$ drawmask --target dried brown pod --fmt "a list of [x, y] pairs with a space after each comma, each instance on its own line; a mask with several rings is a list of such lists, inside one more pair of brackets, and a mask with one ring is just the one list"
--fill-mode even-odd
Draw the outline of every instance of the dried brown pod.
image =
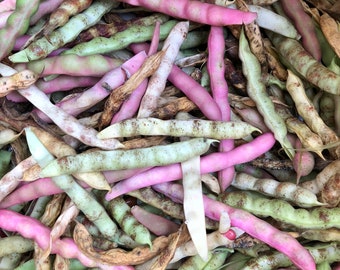
[[82, 253], [93, 260], [97, 262], [102, 264], [117, 265], [136, 265], [141, 264], [151, 259], [157, 255], [168, 246], [169, 242], [169, 238], [164, 236], [157, 237], [152, 243], [152, 248], [146, 245], [141, 246], [137, 247], [130, 251], [118, 248], [111, 249], [104, 251], [97, 251], [93, 246], [93, 240], [91, 236], [84, 225], [77, 223], [74, 229], [73, 237], [75, 242]]
[[170, 119], [174, 117], [177, 113], [181, 111], [184, 112], [189, 112], [192, 110], [197, 109], [197, 106], [191, 101], [186, 97], [181, 97], [173, 100], [169, 102], [163, 106], [156, 109], [151, 115], [151, 117], [153, 117], [161, 119]]
[[326, 13], [324, 13], [320, 18], [320, 26], [323, 33], [328, 42], [333, 49], [339, 58], [340, 56], [340, 22], [334, 19]]
[[[249, 41], [250, 48], [252, 52], [257, 58], [261, 66], [261, 68], [263, 72], [267, 72], [268, 68], [268, 65], [265, 51], [261, 33], [259, 25], [258, 25], [255, 21], [244, 25], [245, 33]], [[242, 0], [236, 0], [236, 4], [238, 8], [242, 11], [249, 11], [249, 10], [246, 3]]]
[[178, 232], [174, 233], [169, 236], [169, 245], [157, 256], [150, 269], [157, 270], [164, 270], [172, 259], [177, 247], [181, 245], [190, 240], [190, 236], [186, 226], [183, 224], [178, 231]]
[[105, 103], [105, 107], [103, 113], [100, 118], [99, 125], [100, 129], [107, 126], [110, 122], [112, 118], [113, 114], [117, 112], [124, 100], [128, 98], [132, 91], [136, 89], [136, 86], [140, 85], [143, 80], [150, 76], [156, 71], [160, 64], [165, 51], [161, 51], [147, 58], [140, 69], [127, 80], [123, 85], [112, 91], [110, 95]]
[[336, 207], [340, 202], [340, 172], [337, 172], [337, 173], [330, 177], [329, 179], [323, 188], [320, 193], [320, 201], [328, 204], [329, 207]]

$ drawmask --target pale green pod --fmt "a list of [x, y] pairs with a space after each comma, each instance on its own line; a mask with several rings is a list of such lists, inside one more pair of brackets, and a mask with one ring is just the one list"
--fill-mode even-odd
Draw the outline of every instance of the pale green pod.
[[[273, 254], [269, 255], [263, 255], [249, 260], [246, 264], [241, 270], [268, 270], [277, 269], [281, 267], [288, 267], [293, 265], [293, 264], [286, 255], [278, 252], [274, 252]], [[332, 243], [317, 245], [313, 247], [306, 247], [311, 254], [314, 259], [316, 263], [328, 262], [329, 263], [335, 262], [340, 260], [340, 250], [339, 245], [335, 242]]]
[[111, 125], [97, 134], [98, 138], [102, 139], [122, 137], [127, 137], [141, 135], [163, 135], [180, 137], [184, 136], [195, 137], [202, 137], [216, 139], [240, 139], [256, 131], [260, 132], [260, 130], [245, 122], [234, 122], [230, 121], [226, 122], [222, 121], [215, 121], [198, 119], [176, 120], [163, 120], [149, 117], [151, 118], [137, 118], [125, 120]]
[[25, 238], [19, 235], [13, 235], [6, 237], [0, 238], [0, 258], [10, 255], [14, 253], [20, 253], [20, 254], [33, 250], [34, 246], [34, 242], [30, 239]]
[[[12, 153], [10, 151], [0, 150], [0, 180], [10, 169], [10, 165]], [[2, 188], [5, 189], [4, 185], [2, 185]], [[4, 181], [1, 183], [4, 184]]]
[[[52, 181], [69, 196], [74, 203], [87, 217], [90, 220], [96, 225], [99, 230], [104, 236], [112, 241], [120, 242], [121, 233], [118, 230], [117, 226], [110, 218], [101, 204], [93, 198], [90, 193], [89, 193], [75, 181], [73, 177], [69, 175], [61, 175], [61, 176], [52, 177]], [[38, 138], [30, 128], [26, 128], [25, 131], [28, 145], [31, 153], [36, 160], [39, 165], [43, 166], [50, 162], [54, 160], [54, 158], [48, 151]]]
[[273, 132], [276, 139], [281, 145], [284, 149], [288, 157], [292, 159], [294, 155], [293, 147], [289, 141], [287, 137], [287, 128], [285, 123], [283, 119], [276, 113], [274, 105], [272, 101], [267, 93], [265, 84], [261, 80], [261, 67], [259, 62], [256, 57], [251, 51], [248, 42], [244, 33], [242, 30], [240, 37], [239, 48], [239, 56], [242, 62], [242, 67], [243, 73], [247, 79], [247, 92], [250, 98], [254, 101], [259, 112], [263, 117], [265, 123], [269, 129]]
[[233, 192], [223, 193], [220, 199], [223, 202], [233, 207], [236, 207], [247, 211], [257, 216], [264, 217], [270, 217], [284, 224], [292, 225], [297, 228], [306, 229], [325, 229], [334, 227], [336, 228], [340, 228], [340, 208], [333, 208], [317, 207], [310, 210], [299, 208], [294, 208], [291, 204], [286, 201], [278, 199], [268, 199], [261, 194], [249, 191], [237, 191]]
[[322, 263], [318, 263], [316, 266], [317, 268], [315, 269], [320, 270], [332, 270], [332, 268], [330, 264], [331, 263], [325, 262], [320, 262]]
[[43, 167], [39, 177], [51, 177], [66, 174], [71, 174], [75, 173], [111, 170], [118, 170], [136, 168], [140, 168], [152, 166], [161, 166], [184, 161], [204, 153], [208, 150], [211, 143], [215, 141], [211, 139], [196, 138], [183, 142], [178, 142], [170, 144], [137, 149], [104, 151], [93, 151], [70, 156], [63, 157], [50, 162], [47, 166]]
[[185, 270], [210, 269], [217, 269], [222, 266], [226, 258], [227, 258], [229, 254], [230, 253], [226, 250], [222, 251], [215, 251], [217, 252], [211, 251], [209, 252], [207, 261], [205, 261], [198, 255], [193, 256], [184, 261], [178, 269], [181, 270]]
[[57, 49], [76, 38], [82, 30], [86, 29], [96, 24], [101, 18], [104, 14], [110, 11], [114, 7], [119, 3], [115, 1], [97, 0], [88, 8], [83, 12], [74, 16], [64, 25], [51, 33], [48, 38], [44, 37], [41, 38], [31, 44], [26, 48], [10, 56], [10, 60], [14, 63], [21, 62], [26, 62], [43, 58], [53, 51]]
[[152, 245], [151, 235], [149, 231], [145, 226], [138, 222], [136, 218], [131, 214], [131, 210], [129, 205], [125, 202], [123, 198], [119, 197], [105, 203], [105, 206], [109, 211], [113, 217], [118, 223], [123, 231], [138, 243], [143, 245], [146, 244], [151, 247]]
[[291, 202], [298, 206], [305, 207], [311, 207], [325, 205], [325, 204], [318, 201], [316, 195], [312, 192], [293, 183], [289, 182], [280, 182], [276, 180], [267, 178], [261, 179], [257, 178], [245, 173], [237, 173], [233, 180], [232, 185], [237, 188], [243, 190], [250, 190], [259, 192], [268, 196], [286, 200]]

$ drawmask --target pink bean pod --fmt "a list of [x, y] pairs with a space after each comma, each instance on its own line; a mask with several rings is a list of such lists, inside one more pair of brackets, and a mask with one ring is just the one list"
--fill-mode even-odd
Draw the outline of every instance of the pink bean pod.
[[179, 230], [179, 225], [176, 223], [158, 215], [149, 212], [145, 210], [141, 207], [137, 205], [136, 205], [131, 208], [131, 212], [136, 219], [153, 233], [158, 236], [163, 235], [168, 235], [175, 232]]
[[[210, 154], [201, 158], [201, 174], [204, 174], [219, 171], [234, 165], [251, 161], [271, 149], [276, 142], [272, 133], [265, 133], [256, 138], [252, 141], [235, 148], [228, 152], [222, 152]], [[180, 163], [171, 164], [171, 165], [156, 167], [121, 181], [114, 186], [110, 192], [106, 194], [106, 199], [109, 200], [134, 190], [164, 182], [168, 182], [180, 179], [182, 178], [182, 172]]]
[[[79, 94], [74, 97], [58, 103], [56, 105], [65, 112], [73, 116], [76, 116], [82, 112], [90, 108], [99, 102], [107, 97], [114, 89], [118, 87], [124, 83], [128, 77], [135, 73], [141, 66], [146, 58], [146, 52], [140, 52], [120, 66], [106, 73], [94, 86]], [[38, 111], [36, 113], [39, 118], [46, 122], [52, 121], [42, 113]]]
[[[50, 241], [50, 234], [51, 230], [46, 226], [39, 221], [31, 217], [22, 215], [13, 211], [2, 209], [0, 209], [0, 228], [9, 231], [13, 232], [17, 232], [26, 238], [34, 240], [42, 249], [46, 249], [49, 245]], [[97, 262], [87, 257], [79, 250], [74, 241], [70, 238], [65, 238], [63, 239], [56, 239], [53, 243], [51, 251], [52, 254], [58, 254], [65, 258], [75, 258], [79, 260], [83, 265], [90, 267], [99, 267], [103, 269], [122, 270], [131, 270], [135, 268], [128, 266], [107, 266], [98, 264]]]
[[1, 28], [5, 27], [8, 17], [11, 15], [13, 11], [4, 11], [0, 13], [0, 28]]
[[277, 229], [268, 223], [260, 219], [245, 211], [231, 207], [221, 202], [216, 201], [204, 195], [204, 201], [206, 216], [214, 220], [219, 220], [221, 213], [226, 212], [229, 214], [231, 221], [231, 226], [234, 226], [243, 230], [252, 236], [266, 243], [272, 247], [286, 255], [298, 267], [303, 270], [315, 270], [316, 266], [313, 258], [309, 252], [294, 238], [287, 233]]
[[15, 8], [16, 4], [16, 0], [4, 0], [0, 2], [0, 12], [11, 11], [13, 11]]
[[[214, 100], [204, 87], [203, 87], [197, 82], [178, 67], [174, 64], [170, 73], [168, 79], [172, 84], [183, 92], [202, 112], [208, 119], [213, 120], [219, 120], [221, 117], [221, 112], [218, 106]], [[142, 50], [148, 50], [149, 46], [146, 44], [134, 44], [132, 47], [135, 53], [136, 53]]]
[[[230, 117], [231, 111], [230, 106], [228, 100], [228, 85], [225, 78], [225, 69], [224, 58], [225, 42], [223, 32], [223, 27], [218, 27], [212, 26], [210, 30], [208, 41], [208, 59], [207, 64], [208, 72], [210, 76], [210, 84], [213, 98], [215, 101], [221, 112], [221, 120], [226, 121], [230, 121]], [[218, 176], [221, 190], [225, 190], [230, 184], [234, 176], [235, 171], [233, 166], [218, 172]], [[234, 141], [230, 139], [228, 140], [221, 140], [219, 150], [223, 152], [227, 152], [234, 148]]]
[[306, 14], [300, 1], [301, 0], [281, 0], [280, 2], [283, 9], [285, 13], [293, 22], [299, 33], [302, 37], [302, 42], [303, 46], [316, 60], [321, 61], [321, 50], [319, 42], [317, 38], [315, 27], [311, 17]]
[[[309, 270], [316, 269], [315, 263], [313, 258], [309, 252], [294, 238], [288, 234], [277, 229], [273, 226], [266, 222], [243, 210], [239, 209], [233, 208], [221, 202], [212, 199], [205, 195], [203, 195], [205, 209], [205, 213], [207, 217], [217, 221], [220, 220], [221, 213], [228, 213], [230, 219], [231, 225], [240, 229], [252, 236], [266, 243], [289, 257], [293, 263], [301, 269]], [[177, 201], [183, 201], [183, 187], [179, 184], [166, 183], [155, 186], [156, 190]]]
[[170, 16], [209, 25], [218, 26], [247, 24], [255, 20], [257, 16], [256, 13], [249, 12], [245, 12], [216, 5], [205, 3], [199, 1], [183, 0], [179, 1], [175, 0], [122, 0], [120, 1], [131, 5], [143, 7], [154, 11], [166, 14]]
[[23, 171], [27, 169], [36, 164], [36, 161], [31, 157], [30, 157], [26, 159], [17, 164], [13, 169], [4, 175], [1, 179], [0, 198], [0, 202], [18, 186], [22, 177], [23, 173]]
[[[60, 188], [55, 185], [51, 178], [41, 178], [33, 182], [26, 183], [15, 190], [6, 197], [0, 202], [0, 208], [6, 208], [22, 203], [26, 202], [31, 201], [40, 197], [52, 195], [59, 194], [63, 192]], [[149, 168], [145, 168], [141, 169], [133, 169], [118, 171], [107, 171], [103, 172], [105, 177], [109, 183], [114, 183], [126, 178], [132, 177], [134, 175], [143, 171], [147, 170]], [[86, 183], [82, 182], [82, 187], [86, 188], [90, 187]], [[17, 185], [17, 180], [15, 180], [15, 183], [10, 185]], [[5, 190], [5, 194], [1, 196], [4, 196], [8, 194]]]

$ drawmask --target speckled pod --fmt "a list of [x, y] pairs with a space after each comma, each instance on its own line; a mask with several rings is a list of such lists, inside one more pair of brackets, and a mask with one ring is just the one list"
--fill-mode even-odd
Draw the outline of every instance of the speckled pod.
[[269, 199], [257, 193], [242, 191], [223, 193], [221, 197], [220, 196], [221, 201], [231, 206], [245, 210], [255, 215], [263, 217], [267, 217], [269, 216], [282, 223], [292, 225], [298, 228], [305, 229], [324, 229], [333, 227], [340, 228], [340, 208], [329, 208], [319, 207], [308, 210], [301, 208], [295, 208], [286, 201], [277, 199]]

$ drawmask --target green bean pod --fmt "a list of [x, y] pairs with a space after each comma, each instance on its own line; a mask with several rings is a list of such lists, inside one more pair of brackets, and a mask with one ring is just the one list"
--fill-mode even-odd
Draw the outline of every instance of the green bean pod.
[[140, 135], [162, 135], [182, 137], [182, 136], [197, 137], [202, 137], [216, 139], [240, 139], [250, 134], [255, 131], [261, 131], [245, 122], [234, 122], [214, 121], [198, 119], [178, 120], [163, 120], [149, 117], [151, 118], [137, 118], [125, 120], [121, 122], [115, 123], [106, 128], [97, 134], [97, 137], [101, 139], [135, 136]]
[[87, 9], [83, 12], [73, 17], [63, 26], [57, 29], [50, 34], [48, 38], [44, 37], [41, 38], [31, 44], [26, 48], [14, 54], [9, 57], [11, 61], [15, 63], [20, 62], [26, 62], [43, 58], [53, 51], [57, 49], [76, 38], [82, 30], [86, 29], [96, 24], [100, 20], [102, 16], [116, 6], [117, 2], [115, 1], [97, 0]]
[[[132, 43], [136, 43], [148, 41], [152, 39], [154, 32], [154, 26], [134, 25], [123, 31], [119, 32], [115, 34], [109, 38], [103, 37], [96, 37], [90, 41], [79, 44], [68, 50], [62, 53], [65, 54], [76, 54], [80, 56], [85, 56], [95, 54], [102, 54], [125, 48]], [[160, 39], [165, 39], [178, 21], [172, 20], [165, 23], [160, 26]]]
[[126, 150], [100, 151], [94, 151], [62, 157], [51, 162], [43, 168], [40, 173], [40, 177], [51, 177], [66, 174], [71, 174], [75, 173], [111, 170], [117, 170], [133, 168], [140, 168], [152, 166], [158, 166], [181, 162], [202, 154], [208, 150], [210, 145], [214, 140], [210, 139], [196, 138], [182, 142], [177, 142], [167, 145], [163, 145], [144, 148]]
[[10, 168], [10, 164], [12, 153], [8, 151], [2, 150], [0, 150], [0, 178], [1, 178], [8, 172]]
[[[268, 270], [277, 269], [281, 267], [288, 267], [294, 264], [289, 260], [287, 256], [278, 252], [276, 252], [270, 255], [263, 255], [249, 260], [246, 264], [241, 270]], [[320, 244], [313, 247], [306, 247], [313, 257], [316, 263], [328, 262], [329, 263], [335, 262], [340, 260], [340, 251], [339, 244], [335, 242], [327, 244]]]
[[222, 266], [225, 260], [228, 256], [229, 252], [225, 250], [226, 251], [215, 251], [217, 252], [211, 251], [209, 252], [207, 261], [204, 261], [199, 255], [195, 255], [189, 258], [181, 264], [181, 266], [177, 269], [182, 270], [191, 270], [204, 269], [208, 270], [217, 269]]
[[123, 231], [138, 243], [143, 245], [146, 244], [151, 248], [152, 244], [151, 235], [149, 231], [145, 226], [138, 222], [136, 218], [131, 214], [131, 210], [129, 205], [125, 202], [123, 198], [118, 197], [108, 202], [104, 202], [105, 208], [109, 210], [109, 211], [113, 217], [118, 223]]
[[22, 0], [16, 2], [16, 7], [12, 14], [8, 18], [5, 27], [0, 30], [0, 61], [9, 54], [13, 48], [16, 40], [19, 36], [23, 35], [28, 29], [31, 16], [36, 12], [39, 6], [40, 0]]
[[250, 50], [249, 44], [243, 30], [240, 35], [239, 48], [239, 56], [242, 62], [242, 67], [243, 73], [247, 79], [247, 92], [250, 98], [254, 101], [259, 112], [263, 117], [265, 123], [269, 129], [273, 132], [276, 139], [281, 145], [284, 149], [289, 158], [292, 159], [294, 155], [294, 151], [292, 146], [287, 137], [287, 129], [286, 125], [284, 121], [278, 114], [275, 110], [274, 104], [267, 93], [265, 84], [261, 80], [261, 66], [255, 55]]
[[311, 207], [325, 205], [318, 201], [316, 195], [312, 192], [297, 185], [293, 183], [289, 182], [280, 182], [276, 180], [267, 178], [261, 179], [254, 177], [245, 173], [237, 173], [234, 179], [233, 178], [232, 186], [242, 190], [247, 190], [256, 191], [268, 196], [286, 200], [291, 202], [301, 207]]
[[282, 223], [291, 225], [297, 228], [306, 229], [324, 229], [333, 227], [340, 228], [340, 208], [333, 208], [317, 207], [310, 210], [299, 208], [294, 208], [291, 204], [286, 201], [278, 199], [269, 199], [258, 193], [246, 191], [234, 191], [236, 192], [223, 193], [221, 197], [221, 201], [231, 206], [243, 209], [255, 215], [263, 217], [267, 217], [269, 216]]

